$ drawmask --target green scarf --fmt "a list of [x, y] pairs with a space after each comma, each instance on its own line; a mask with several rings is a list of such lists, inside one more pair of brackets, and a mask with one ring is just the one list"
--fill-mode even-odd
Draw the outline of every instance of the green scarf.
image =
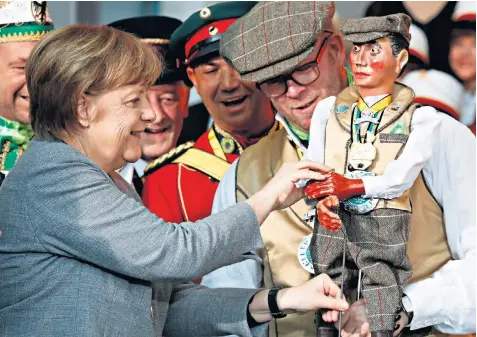
[[[16, 121], [10, 121], [0, 116], [0, 171], [10, 171], [15, 164], [19, 156], [28, 146], [31, 138], [34, 134], [31, 125], [24, 124]], [[8, 151], [6, 143], [9, 142]], [[6, 160], [2, 157], [6, 155]]]
[[[305, 132], [300, 130], [295, 126], [287, 120], [286, 121], [292, 133], [301, 140], [304, 141], [308, 142], [309, 140], [309, 134]], [[350, 86], [354, 84], [354, 78], [352, 73], [346, 66], [345, 69], [347, 77], [348, 85], [349, 86]]]

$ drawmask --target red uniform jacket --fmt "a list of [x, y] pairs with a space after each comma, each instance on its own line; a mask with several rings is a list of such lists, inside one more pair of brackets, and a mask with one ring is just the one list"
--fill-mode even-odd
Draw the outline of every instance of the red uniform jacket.
[[[219, 183], [219, 181], [200, 171], [194, 169], [182, 163], [168, 163], [158, 169], [154, 172], [146, 176], [142, 196], [144, 204], [148, 209], [166, 221], [178, 223], [186, 221], [196, 221], [205, 218], [211, 214], [214, 195]], [[214, 154], [213, 150], [208, 138], [208, 131], [201, 135], [193, 147], [209, 153]], [[225, 154], [227, 161], [231, 163], [238, 158], [238, 154]]]

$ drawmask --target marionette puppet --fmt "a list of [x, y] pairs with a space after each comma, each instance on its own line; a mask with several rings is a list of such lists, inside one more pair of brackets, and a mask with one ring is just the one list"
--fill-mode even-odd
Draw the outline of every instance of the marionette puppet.
[[[408, 59], [410, 17], [404, 14], [394, 14], [382, 17], [372, 17], [344, 21], [342, 28], [343, 37], [354, 44], [349, 60], [356, 84], [345, 89], [336, 97], [332, 96], [320, 102], [315, 110], [311, 123], [309, 148], [306, 158], [320, 162], [334, 168], [325, 181], [309, 181], [305, 189], [307, 198], [318, 201], [314, 228], [309, 250], [315, 274], [326, 273], [347, 290], [351, 281], [355, 281], [358, 269], [362, 274], [362, 294], [367, 300], [368, 319], [373, 336], [391, 336], [395, 327], [394, 317], [401, 304], [403, 288], [413, 272], [406, 252], [412, 211], [409, 190], [426, 162], [431, 156], [440, 125], [440, 117], [434, 108], [413, 105], [414, 92], [408, 87], [395, 81], [405, 66]], [[331, 336], [338, 334], [334, 326], [318, 319], [317, 336]]]

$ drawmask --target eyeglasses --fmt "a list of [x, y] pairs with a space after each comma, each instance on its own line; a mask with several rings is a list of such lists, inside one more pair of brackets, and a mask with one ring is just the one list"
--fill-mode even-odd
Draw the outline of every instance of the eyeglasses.
[[299, 85], [306, 86], [316, 81], [320, 77], [319, 62], [321, 59], [323, 47], [330, 36], [329, 34], [323, 41], [318, 51], [316, 59], [297, 68], [292, 72], [285, 75], [281, 75], [257, 84], [257, 86], [268, 98], [275, 98], [282, 95], [288, 91], [287, 81], [290, 79]]

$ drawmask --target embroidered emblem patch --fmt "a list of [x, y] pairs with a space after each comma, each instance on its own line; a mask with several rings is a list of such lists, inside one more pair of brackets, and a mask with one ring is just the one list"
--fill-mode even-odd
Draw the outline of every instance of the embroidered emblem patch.
[[389, 133], [390, 134], [405, 134], [405, 123], [403, 122], [397, 122], [393, 128]]
[[310, 273], [314, 275], [314, 269], [309, 248], [311, 240], [312, 234], [309, 235], [303, 238], [299, 246], [297, 255], [301, 266]]
[[[376, 207], [379, 200], [378, 198], [365, 198], [357, 196], [359, 197], [354, 197], [347, 200], [343, 202], [343, 207], [348, 211], [357, 214], [364, 214], [369, 212]], [[376, 174], [372, 172], [362, 171], [357, 170], [355, 171], [345, 173], [345, 177], [352, 179], [358, 179], [364, 176], [373, 176]]]
[[398, 109], [402, 106], [396, 104], [396, 105], [391, 106], [390, 109], [394, 111], [400, 110]]
[[348, 106], [346, 105], [340, 105], [335, 108], [335, 112], [336, 114], [340, 114], [346, 112], [348, 110]]

